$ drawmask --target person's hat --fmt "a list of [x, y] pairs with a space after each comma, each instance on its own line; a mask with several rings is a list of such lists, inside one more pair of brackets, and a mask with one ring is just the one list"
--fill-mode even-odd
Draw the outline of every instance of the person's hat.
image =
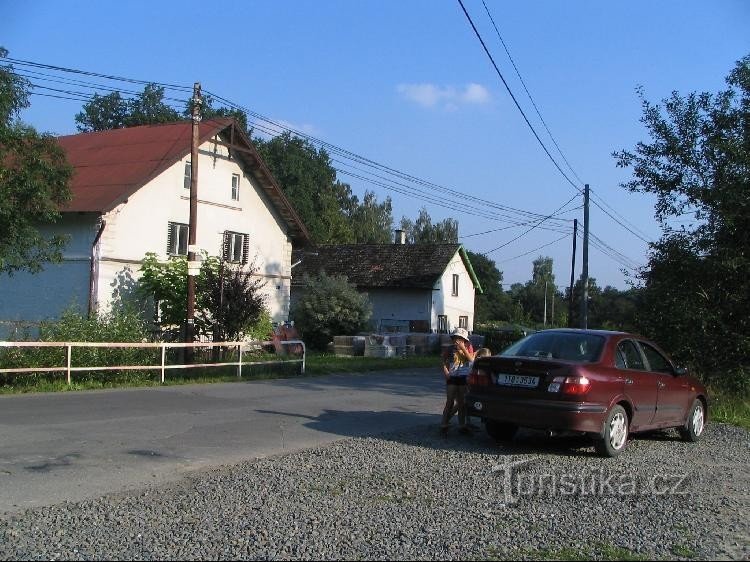
[[462, 339], [466, 341], [466, 342], [470, 342], [468, 332], [466, 329], [462, 328], [459, 327], [454, 330], [451, 335], [451, 338], [455, 338], [457, 337]]

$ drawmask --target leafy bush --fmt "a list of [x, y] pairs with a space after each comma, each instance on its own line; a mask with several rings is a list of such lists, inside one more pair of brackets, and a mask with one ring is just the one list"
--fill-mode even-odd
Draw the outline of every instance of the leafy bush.
[[[204, 252], [202, 256], [200, 271], [196, 279], [195, 310], [195, 323], [198, 333], [213, 333], [214, 341], [236, 341], [244, 333], [254, 330], [268, 313], [266, 306], [266, 296], [260, 293], [266, 282], [255, 275], [259, 268], [254, 260], [249, 266], [241, 268], [223, 263], [218, 257], [210, 256]], [[187, 259], [183, 256], [172, 257], [167, 262], [160, 262], [155, 253], [146, 253], [141, 269], [140, 290], [143, 296], [153, 298], [159, 305], [162, 317], [162, 325], [182, 325], [186, 317], [187, 297]]]
[[[149, 335], [147, 327], [137, 311], [121, 310], [89, 318], [74, 308], [68, 308], [61, 316], [59, 320], [43, 322], [40, 327], [39, 341], [46, 342], [135, 342], [148, 341]], [[138, 365], [150, 365], [157, 361], [158, 350], [131, 348], [83, 348], [75, 347], [72, 352], [72, 367]], [[64, 367], [67, 360], [65, 347], [25, 347], [0, 349], [0, 364], [3, 368]], [[59, 378], [59, 375], [41, 371], [30, 375], [23, 375], [26, 384], [45, 379]], [[0, 380], [7, 385], [20, 376], [5, 375]], [[92, 372], [87, 371], [79, 377], [90, 379], [97, 375]], [[102, 378], [111, 378], [116, 375], [111, 372], [102, 372]]]
[[213, 268], [205, 268], [198, 279], [197, 288], [203, 308], [198, 315], [203, 321], [205, 325], [213, 327], [214, 341], [236, 341], [249, 330], [253, 330], [268, 313], [265, 305], [267, 297], [260, 292], [266, 282], [253, 274], [259, 269], [254, 261], [248, 270], [233, 266], [222, 266], [217, 270]]
[[245, 327], [244, 332], [245, 339], [256, 341], [265, 341], [271, 339], [273, 332], [273, 323], [270, 315], [268, 311], [264, 309], [259, 318], [255, 323]]
[[334, 335], [352, 335], [368, 328], [372, 307], [366, 294], [362, 294], [343, 276], [329, 276], [323, 272], [316, 277], [305, 276], [305, 293], [293, 308], [292, 315], [305, 343], [313, 349], [324, 350]]
[[476, 333], [482, 333], [485, 337], [484, 343], [483, 345], [491, 350], [493, 354], [499, 353], [520, 339], [525, 335], [523, 331], [516, 329], [507, 330], [493, 329], [485, 329], [487, 330], [476, 331]]

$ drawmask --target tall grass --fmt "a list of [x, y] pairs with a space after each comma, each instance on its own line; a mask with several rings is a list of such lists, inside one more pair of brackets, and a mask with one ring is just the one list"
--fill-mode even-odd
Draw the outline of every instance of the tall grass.
[[750, 430], [750, 397], [734, 395], [724, 392], [719, 391], [714, 394], [710, 394], [711, 398], [711, 402], [709, 406], [709, 416], [711, 420], [735, 425]]

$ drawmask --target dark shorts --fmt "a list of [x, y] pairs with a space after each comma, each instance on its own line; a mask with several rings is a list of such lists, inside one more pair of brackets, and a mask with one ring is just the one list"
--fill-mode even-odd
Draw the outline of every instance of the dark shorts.
[[465, 386], [467, 383], [467, 378], [465, 377], [449, 377], [447, 380], [447, 384], [452, 385]]

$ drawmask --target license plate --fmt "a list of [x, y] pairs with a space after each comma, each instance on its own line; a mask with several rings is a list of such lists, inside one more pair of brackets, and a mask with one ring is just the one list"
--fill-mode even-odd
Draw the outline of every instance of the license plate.
[[538, 386], [539, 377], [535, 376], [504, 374], [497, 374], [497, 384], [504, 386], [516, 386], [532, 388]]

